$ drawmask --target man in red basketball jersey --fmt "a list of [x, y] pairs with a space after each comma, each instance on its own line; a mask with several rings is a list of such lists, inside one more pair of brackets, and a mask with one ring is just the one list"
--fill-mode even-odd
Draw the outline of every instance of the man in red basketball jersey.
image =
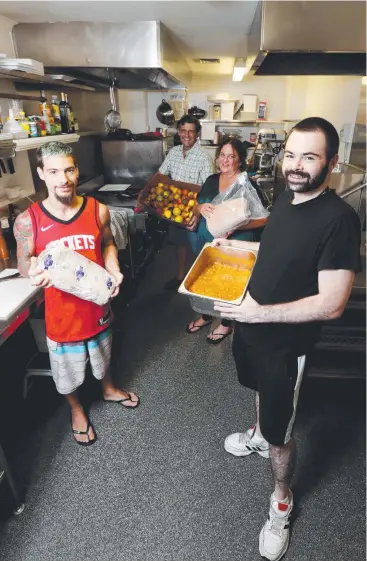
[[17, 217], [14, 228], [17, 245], [18, 269], [23, 276], [29, 276], [33, 285], [45, 288], [45, 309], [46, 331], [52, 374], [58, 391], [65, 396], [71, 408], [71, 421], [74, 438], [79, 445], [88, 446], [96, 441], [97, 435], [78, 398], [77, 389], [84, 381], [86, 364], [89, 359], [93, 375], [102, 381], [104, 401], [116, 403], [131, 409], [139, 405], [138, 395], [116, 389], [111, 380], [110, 369], [112, 334], [110, 329], [112, 314], [109, 305], [100, 306], [59, 290], [52, 286], [48, 272], [38, 269], [36, 258], [49, 243], [61, 239], [69, 247], [105, 268], [117, 282], [113, 297], [118, 294], [123, 277], [120, 271], [116, 249], [110, 227], [109, 209], [92, 198], [77, 196], [78, 169], [70, 146], [59, 142], [50, 142], [40, 147], [37, 152], [38, 174], [45, 183], [48, 191], [48, 197], [42, 202], [33, 204], [23, 213]]

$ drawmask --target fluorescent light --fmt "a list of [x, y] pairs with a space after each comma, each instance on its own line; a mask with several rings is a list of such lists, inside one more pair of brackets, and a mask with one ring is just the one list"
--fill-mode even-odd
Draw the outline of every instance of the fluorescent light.
[[367, 76], [363, 76], [362, 79], [362, 85], [367, 86]]
[[232, 80], [235, 81], [242, 81], [242, 80], [244, 76], [248, 71], [248, 67], [247, 69], [244, 59], [237, 59], [234, 66]]

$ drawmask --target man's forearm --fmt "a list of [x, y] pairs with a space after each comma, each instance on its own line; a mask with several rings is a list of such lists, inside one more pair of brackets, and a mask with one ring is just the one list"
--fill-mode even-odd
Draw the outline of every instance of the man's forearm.
[[18, 259], [17, 264], [17, 266], [18, 270], [22, 277], [28, 277], [29, 275], [29, 270], [31, 265], [30, 261], [22, 261]]
[[258, 306], [256, 309], [255, 316], [250, 323], [305, 323], [315, 321], [322, 321], [335, 319], [341, 316], [342, 310], [338, 309], [335, 305], [328, 301], [326, 297], [319, 294], [288, 303], [272, 305]]
[[104, 247], [103, 252], [103, 257], [106, 270], [107, 270], [112, 273], [113, 271], [120, 272], [120, 268], [118, 258], [118, 251], [114, 243], [111, 243]]

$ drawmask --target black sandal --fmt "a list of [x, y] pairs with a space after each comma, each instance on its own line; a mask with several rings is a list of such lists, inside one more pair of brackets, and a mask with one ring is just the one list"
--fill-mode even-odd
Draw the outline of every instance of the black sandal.
[[89, 439], [89, 437], [88, 433], [90, 428], [92, 428], [95, 435], [95, 438], [91, 440], [90, 438], [87, 442], [78, 441], [78, 440], [74, 438], [75, 442], [79, 445], [84, 446], [88, 446], [92, 445], [96, 442], [97, 438], [97, 435], [95, 430], [88, 417], [87, 419], [87, 427], [85, 431], [79, 431], [73, 428], [72, 421], [71, 419], [71, 426], [73, 435], [87, 435]]
[[[207, 343], [212, 345], [216, 345], [221, 343], [225, 338], [232, 334], [233, 330], [233, 329], [231, 326], [226, 334], [218, 334], [211, 332], [211, 335], [213, 335], [218, 338], [214, 339], [209, 338], [209, 335], [206, 339]], [[215, 330], [214, 328], [213, 332]]]
[[[211, 324], [211, 320], [208, 321], [204, 324], [200, 326], [195, 325], [196, 321], [199, 321], [197, 320], [193, 321], [195, 322], [190, 322], [190, 323], [186, 328], [186, 333], [193, 334], [197, 333], [202, 329], [206, 327], [210, 324]], [[193, 325], [191, 329], [190, 330], [190, 324], [193, 323]], [[194, 332], [192, 329], [195, 329]]]
[[[120, 400], [103, 399], [104, 402], [111, 403], [115, 403], [120, 405], [126, 409], [137, 409], [137, 408], [140, 404], [140, 400], [139, 396], [135, 396], [137, 397], [137, 401], [134, 402], [130, 393], [126, 392], [128, 397], [124, 398]], [[133, 406], [127, 406], [123, 403], [127, 401], [132, 401], [131, 402], [137, 404]]]

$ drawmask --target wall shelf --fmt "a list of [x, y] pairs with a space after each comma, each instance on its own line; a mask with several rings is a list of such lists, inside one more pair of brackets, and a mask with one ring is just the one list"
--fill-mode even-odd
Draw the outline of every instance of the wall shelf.
[[42, 145], [52, 141], [56, 141], [66, 143], [66, 144], [78, 142], [80, 136], [75, 133], [70, 134], [54, 135], [51, 136], [41, 137], [22, 139], [14, 139], [16, 146], [15, 151], [17, 152], [35, 149]]
[[11, 92], [12, 93], [8, 92], [6, 93], [0, 92], [0, 98], [5, 99], [14, 99], [32, 101], [42, 101], [43, 98], [40, 96], [42, 95], [38, 96], [23, 95]]

